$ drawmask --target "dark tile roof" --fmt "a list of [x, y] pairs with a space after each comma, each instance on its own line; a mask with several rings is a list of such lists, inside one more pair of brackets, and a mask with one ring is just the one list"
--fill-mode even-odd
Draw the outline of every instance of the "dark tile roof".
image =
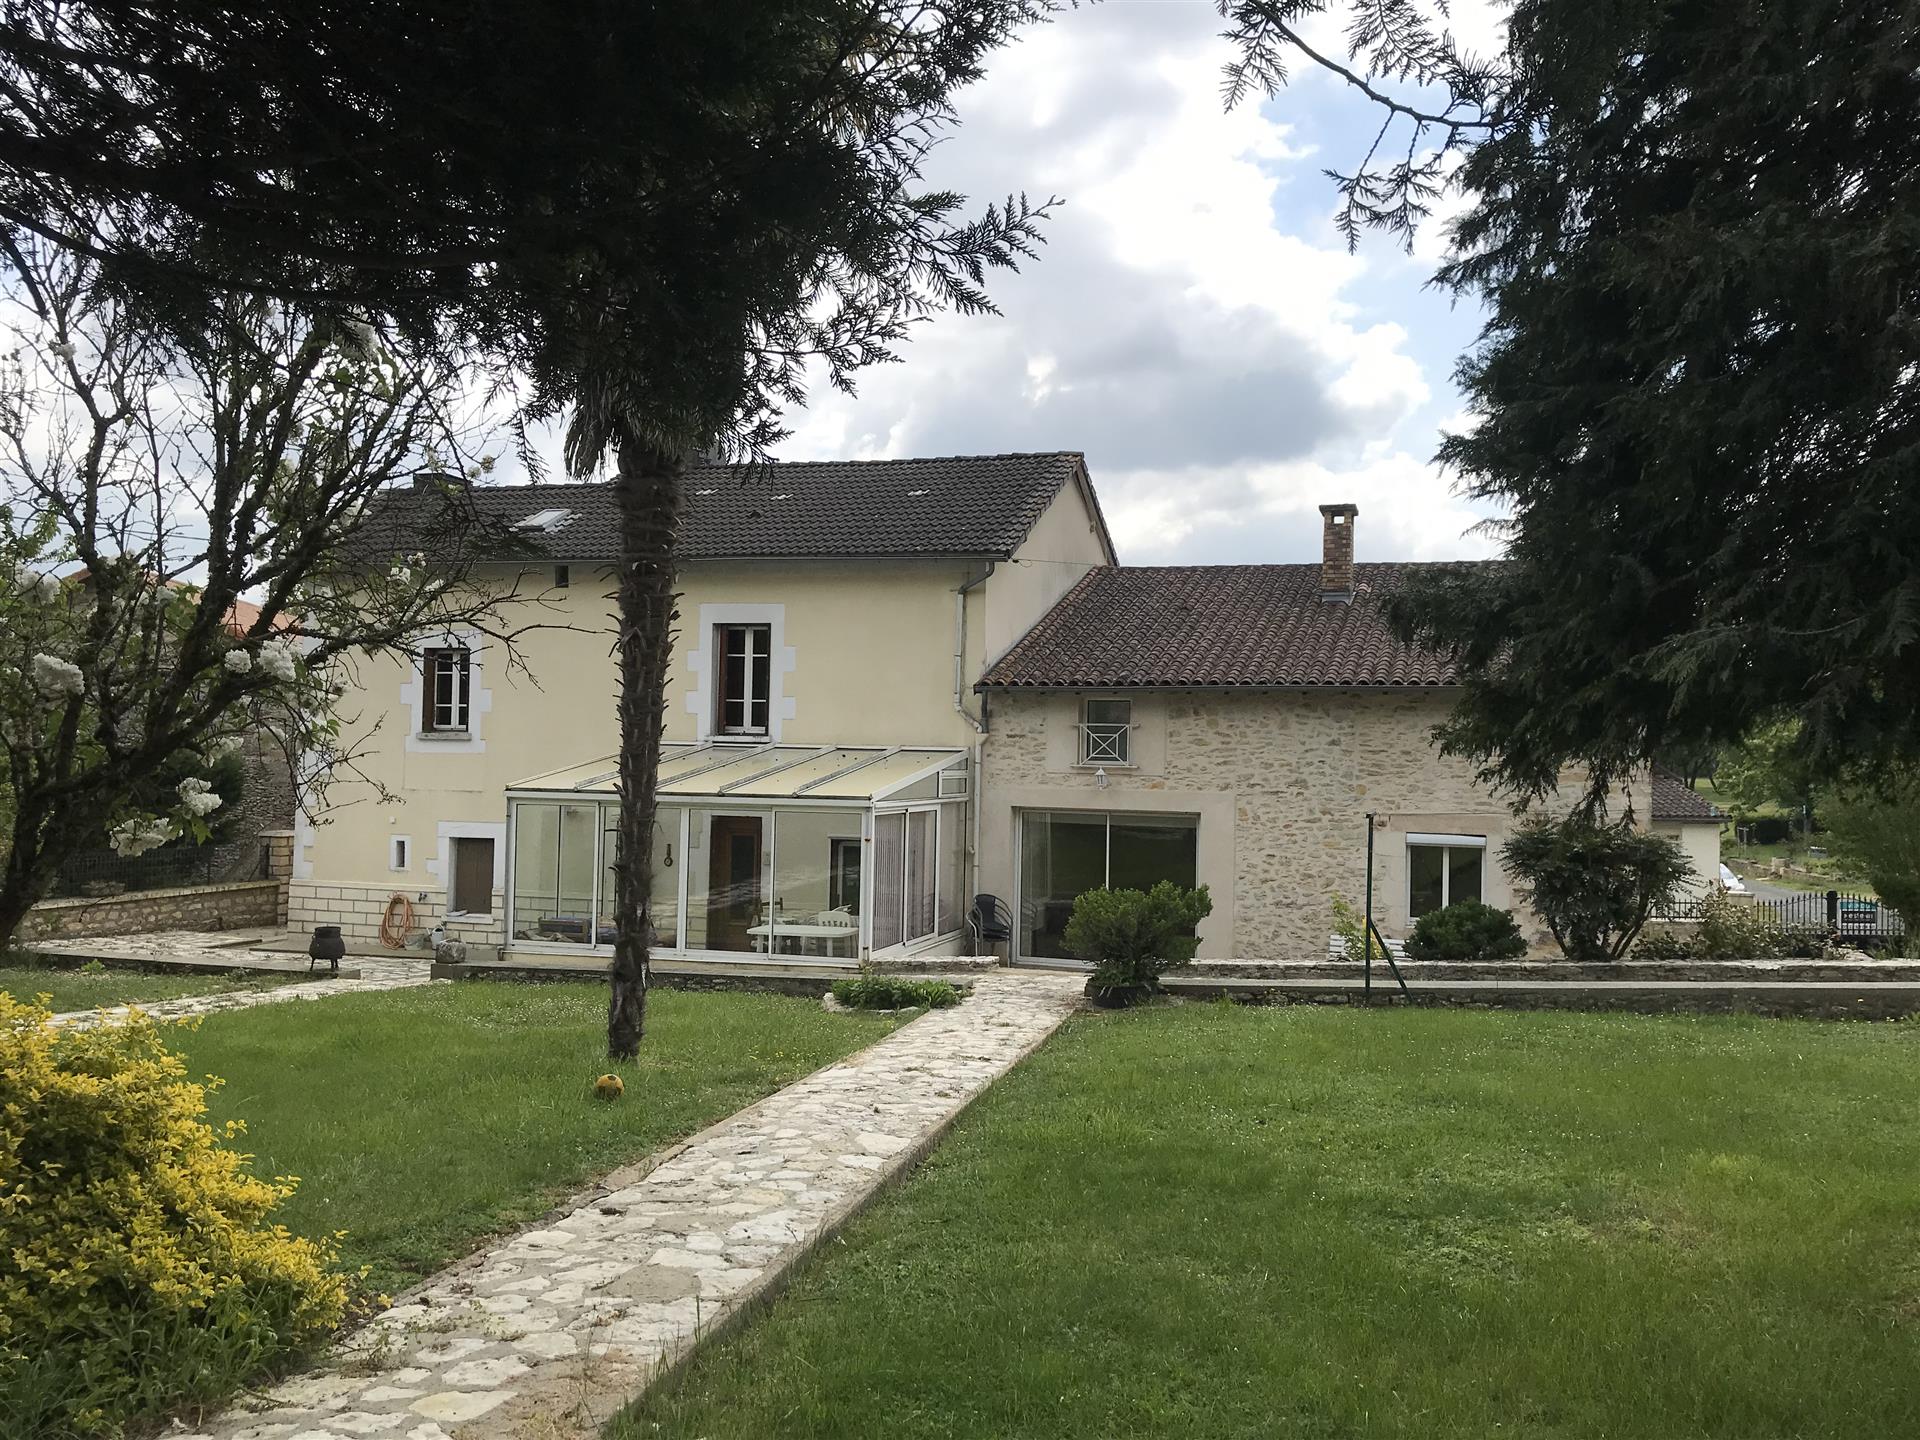
[[1689, 787], [1682, 778], [1668, 771], [1656, 769], [1652, 773], [1650, 810], [1652, 819], [1676, 821], [1714, 821], [1727, 819], [1726, 813]]
[[1322, 600], [1319, 564], [1112, 568], [1092, 571], [982, 677], [982, 688], [1440, 687], [1453, 683], [1451, 668], [1441, 657], [1400, 642], [1386, 623], [1380, 604], [1416, 565], [1356, 564], [1352, 602]]
[[[1084, 468], [1077, 451], [856, 462], [776, 462], [759, 466], [700, 466], [691, 471], [679, 555], [684, 559], [862, 558], [940, 556], [1009, 557], [1052, 501]], [[605, 482], [474, 487], [471, 498], [478, 511], [511, 525], [549, 508], [569, 512], [563, 522], [529, 535], [545, 558], [589, 563], [617, 558], [617, 531], [613, 489]], [[392, 490], [381, 498], [385, 519], [403, 524], [412, 491]]]

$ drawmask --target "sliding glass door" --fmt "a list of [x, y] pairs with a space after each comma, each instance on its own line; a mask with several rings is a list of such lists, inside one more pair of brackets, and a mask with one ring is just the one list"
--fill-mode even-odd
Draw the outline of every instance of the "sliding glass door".
[[1197, 880], [1197, 817], [1113, 812], [1035, 811], [1021, 817], [1019, 936], [1019, 958], [1031, 959], [1069, 958], [1062, 939], [1075, 899], [1088, 890], [1103, 888], [1149, 889], [1161, 879], [1191, 888]]

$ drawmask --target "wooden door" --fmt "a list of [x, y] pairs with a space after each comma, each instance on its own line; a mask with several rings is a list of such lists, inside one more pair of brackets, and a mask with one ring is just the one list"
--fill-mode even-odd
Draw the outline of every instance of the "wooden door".
[[707, 908], [706, 944], [709, 949], [746, 952], [755, 948], [755, 938], [748, 932], [760, 922], [762, 886], [762, 816], [714, 816], [711, 822]]
[[452, 841], [453, 853], [453, 870], [449, 909], [455, 912], [476, 915], [490, 915], [494, 868], [494, 841], [489, 838], [457, 838]]

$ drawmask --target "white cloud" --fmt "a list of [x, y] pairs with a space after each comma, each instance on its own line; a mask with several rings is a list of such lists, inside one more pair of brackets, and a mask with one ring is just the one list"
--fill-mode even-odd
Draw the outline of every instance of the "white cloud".
[[[1317, 551], [1321, 500], [1353, 500], [1362, 507], [1361, 558], [1436, 558], [1488, 554], [1490, 543], [1461, 535], [1478, 518], [1424, 458], [1438, 441], [1438, 418], [1459, 403], [1418, 361], [1406, 327], [1380, 319], [1383, 293], [1366, 288], [1406, 264], [1398, 254], [1349, 254], [1331, 233], [1292, 234], [1276, 225], [1275, 206], [1300, 186], [1322, 218], [1335, 204], [1316, 160], [1269, 106], [1223, 110], [1217, 82], [1228, 53], [1211, 6], [1112, 3], [1067, 13], [992, 60], [988, 78], [961, 98], [962, 126], [940, 151], [932, 180], [985, 201], [1012, 188], [1066, 197], [1040, 259], [1019, 275], [992, 277], [1001, 318], [940, 317], [904, 351], [904, 364], [865, 373], [853, 400], [818, 389], [782, 455], [797, 459], [1044, 449], [1084, 449], [1127, 561], [1302, 559]], [[1356, 127], [1370, 117], [1354, 99]]]

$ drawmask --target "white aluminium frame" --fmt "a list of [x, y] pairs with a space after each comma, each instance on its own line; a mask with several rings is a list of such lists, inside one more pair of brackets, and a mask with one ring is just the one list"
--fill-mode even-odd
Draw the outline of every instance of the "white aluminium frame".
[[1012, 897], [1013, 921], [1009, 943], [1009, 962], [1086, 969], [1084, 962], [1053, 957], [1025, 957], [1021, 950], [1021, 918], [1024, 911], [1025, 859], [1024, 829], [1028, 819], [1040, 815], [1073, 814], [1100, 818], [1103, 826], [1102, 888], [1110, 887], [1113, 820], [1116, 816], [1193, 820], [1197, 869], [1200, 836], [1205, 817], [1188, 811], [1172, 810], [1164, 812], [1132, 810], [1121, 808], [1080, 809], [1060, 806], [1037, 806], [1013, 810], [1014, 840], [1012, 862]]
[[[506, 948], [541, 954], [606, 957], [613, 948], [597, 940], [607, 865], [608, 812], [617, 812], [618, 800], [580, 791], [516, 792], [508, 804], [504, 917]], [[755, 815], [769, 820], [763, 863], [770, 884], [778, 877], [779, 818], [782, 811], [849, 811], [848, 840], [854, 837], [853, 817], [857, 815], [862, 858], [856, 952], [858, 959], [821, 957], [818, 963], [850, 966], [873, 955], [874, 881], [873, 848], [876, 817], [883, 813], [934, 813], [932, 858], [934, 932], [902, 942], [881, 953], [912, 954], [947, 941], [964, 930], [964, 906], [955, 908], [961, 924], [946, 931], [939, 926], [946, 884], [943, 846], [953, 841], [952, 825], [966, 833], [966, 797], [878, 805], [867, 799], [806, 799], [799, 803], [769, 804], [764, 797], [681, 796], [659, 806], [660, 817], [678, 816], [667, 824], [666, 842], [674, 846], [676, 944], [658, 948], [656, 955], [762, 963], [778, 958], [771, 952], [717, 950], [687, 947], [691, 815], [697, 809], [712, 815]], [[597, 805], [602, 817], [595, 829], [593, 914], [587, 943], [517, 937], [518, 811], [523, 804]], [[967, 867], [963, 862], [959, 882], [964, 900]], [[908, 846], [902, 844], [903, 895]], [[926, 777], [920, 773], [901, 786]]]
[[1414, 920], [1412, 890], [1413, 882], [1411, 851], [1415, 848], [1441, 849], [1443, 855], [1441, 871], [1441, 909], [1451, 903], [1450, 863], [1446, 853], [1454, 849], [1479, 851], [1481, 855], [1481, 869], [1480, 887], [1483, 900], [1486, 892], [1486, 853], [1489, 839], [1484, 835], [1409, 832], [1405, 837], [1405, 911], [1409, 924]]

